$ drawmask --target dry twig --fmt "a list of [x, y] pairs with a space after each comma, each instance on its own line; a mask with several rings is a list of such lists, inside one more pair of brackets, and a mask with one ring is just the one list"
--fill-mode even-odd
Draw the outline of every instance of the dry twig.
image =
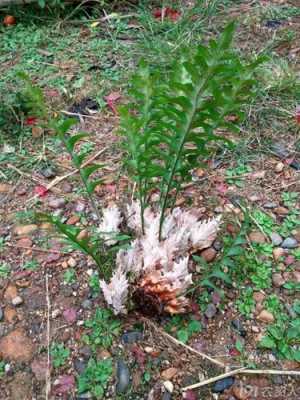
[[[55, 178], [46, 186], [45, 187], [46, 191], [53, 190], [51, 191], [55, 191], [54, 186], [55, 186], [71, 176], [72, 176], [79, 172], [77, 171], [79, 170], [75, 169], [62, 176], [59, 176]], [[91, 157], [83, 163], [82, 168], [83, 168], [89, 164], [93, 161], [100, 155], [104, 153], [107, 149], [107, 147], [105, 147], [97, 152]], [[28, 203], [38, 197], [38, 195], [34, 195], [34, 196], [27, 200]]]
[[181, 389], [184, 391], [195, 389], [209, 384], [225, 378], [228, 377], [235, 375], [244, 371], [246, 369], [244, 368], [240, 368], [238, 369], [224, 373], [220, 375], [207, 379], [195, 384], [187, 386]]
[[49, 293], [49, 286], [48, 273], [46, 273], [46, 294], [47, 314], [47, 364], [46, 377], [45, 392], [46, 400], [48, 400], [51, 390], [51, 381], [50, 360], [50, 315], [51, 307]]
[[225, 368], [226, 366], [224, 363], [209, 356], [189, 346], [178, 340], [171, 335], [170, 335], [162, 330], [158, 327], [157, 328], [156, 324], [151, 321], [147, 319], [145, 319], [146, 323], [151, 326], [162, 335], [166, 337], [174, 343], [185, 348], [191, 352], [192, 352], [198, 355], [203, 358], [208, 360], [212, 363], [218, 366], [218, 367]]
[[267, 370], [261, 369], [257, 370], [253, 369], [239, 368], [217, 376], [207, 379], [195, 384], [182, 388], [182, 391], [185, 391], [201, 387], [217, 381], [230, 376], [241, 374], [247, 374], [268, 375], [283, 375], [296, 376], [300, 376], [300, 371], [288, 370], [275, 370], [265, 369]]

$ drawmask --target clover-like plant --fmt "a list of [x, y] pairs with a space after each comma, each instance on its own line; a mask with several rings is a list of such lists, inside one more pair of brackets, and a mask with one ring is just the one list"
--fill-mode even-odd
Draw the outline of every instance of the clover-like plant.
[[121, 109], [121, 133], [124, 137], [124, 146], [128, 154], [126, 162], [136, 184], [141, 210], [141, 222], [144, 229], [144, 211], [148, 207], [151, 191], [158, 188], [160, 193], [159, 204], [161, 211], [159, 236], [162, 240], [162, 228], [166, 215], [167, 209], [175, 204], [176, 196], [181, 189], [183, 183], [191, 178], [191, 170], [199, 165], [200, 161], [209, 154], [210, 145], [214, 142], [220, 141], [224, 144], [230, 144], [229, 140], [219, 133], [221, 128], [238, 131], [232, 120], [240, 121], [243, 115], [242, 108], [254, 92], [255, 81], [252, 77], [257, 66], [264, 60], [261, 56], [249, 63], [243, 62], [231, 48], [234, 31], [234, 23], [230, 23], [225, 29], [218, 40], [211, 40], [207, 46], [199, 45], [194, 49], [182, 49], [181, 58], [175, 60], [167, 75], [159, 68], [153, 69], [143, 60], [132, 80], [131, 95], [132, 101]]

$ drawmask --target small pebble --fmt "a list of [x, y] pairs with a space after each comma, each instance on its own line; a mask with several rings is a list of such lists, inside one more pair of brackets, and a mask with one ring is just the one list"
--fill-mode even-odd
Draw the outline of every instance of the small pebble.
[[221, 250], [223, 246], [221, 241], [217, 240], [215, 240], [213, 244], [213, 248], [217, 251], [220, 251]]
[[280, 257], [284, 256], [285, 252], [286, 251], [282, 248], [275, 248], [273, 251], [273, 256], [275, 261], [277, 261]]
[[171, 400], [172, 397], [170, 392], [166, 391], [165, 391], [163, 395], [162, 400]]
[[278, 215], [287, 215], [289, 214], [289, 210], [287, 208], [280, 206], [281, 207], [276, 207], [274, 210], [274, 212]]
[[260, 243], [265, 243], [266, 240], [265, 237], [262, 232], [258, 231], [254, 231], [249, 234], [249, 238], [251, 242]]
[[74, 368], [78, 374], [82, 374], [86, 368], [86, 361], [79, 359], [75, 359], [74, 364]]
[[85, 309], [91, 309], [92, 307], [92, 302], [88, 299], [84, 300], [82, 303], [82, 307]]
[[49, 167], [44, 167], [46, 168], [41, 169], [41, 171], [40, 171], [43, 176], [48, 179], [53, 178], [56, 176], [56, 172], [53, 168]]
[[132, 344], [142, 340], [143, 338], [143, 333], [139, 331], [130, 331], [132, 332], [127, 332], [123, 334], [121, 338], [122, 340], [125, 344]]
[[234, 384], [235, 380], [233, 377], [228, 377], [218, 381], [214, 384], [212, 389], [213, 393], [221, 393], [228, 389]]
[[279, 162], [278, 162], [275, 167], [275, 172], [277, 173], [281, 173], [283, 170], [285, 165], [283, 164], [285, 163]]
[[166, 390], [170, 393], [172, 393], [174, 389], [174, 386], [172, 382], [170, 381], [164, 381], [163, 384]]
[[201, 257], [203, 257], [206, 262], [210, 262], [214, 260], [217, 254], [217, 252], [213, 247], [209, 247], [211, 248], [206, 249], [201, 252]]
[[288, 266], [289, 266], [295, 263], [295, 257], [291, 255], [287, 255], [289, 256], [285, 257], [284, 262], [285, 265]]
[[84, 211], [86, 207], [84, 203], [82, 202], [77, 202], [75, 206], [75, 210], [74, 208], [75, 212], [76, 212], [80, 213]]
[[282, 242], [283, 240], [281, 236], [276, 232], [272, 232], [270, 235], [270, 239], [271, 239], [273, 245], [275, 246], [279, 246]]
[[64, 199], [62, 198], [51, 198], [48, 203], [49, 207], [54, 209], [58, 209], [63, 207], [65, 204], [66, 203]]
[[23, 301], [22, 297], [18, 296], [16, 296], [16, 297], [12, 299], [12, 303], [14, 306], [18, 306], [22, 304], [23, 302]]
[[54, 309], [56, 310], [53, 310], [51, 315], [52, 317], [52, 319], [54, 319], [58, 317], [61, 313], [62, 312], [58, 309]]
[[247, 333], [241, 321], [237, 319], [236, 319], [232, 321], [231, 324], [233, 327], [233, 328], [237, 330], [242, 337], [245, 337]]
[[210, 305], [209, 303], [205, 312], [205, 316], [209, 319], [213, 318], [217, 312], [216, 306], [212, 303], [210, 303]]
[[253, 295], [253, 300], [254, 298], [255, 302], [260, 303], [262, 303], [264, 300], [266, 296], [264, 293], [260, 292], [254, 292]]
[[282, 248], [293, 249], [298, 247], [298, 243], [296, 239], [289, 237], [290, 238], [286, 238], [281, 244]]
[[280, 273], [274, 273], [272, 277], [272, 281], [273, 285], [277, 288], [279, 288], [285, 284], [285, 280]]
[[268, 202], [264, 204], [263, 207], [267, 209], [271, 209], [276, 208], [278, 204], [274, 202]]
[[272, 313], [266, 310], [262, 310], [258, 316], [257, 319], [263, 322], [268, 323], [273, 323], [275, 319]]
[[69, 266], [73, 268], [77, 265], [77, 261], [72, 257], [70, 258], [69, 258], [67, 262]]
[[83, 393], [77, 396], [76, 399], [77, 400], [92, 400], [93, 397], [91, 393], [87, 392], [85, 393]]
[[129, 387], [130, 381], [130, 372], [128, 367], [126, 363], [122, 360], [118, 360], [117, 365], [117, 382], [116, 389], [117, 393], [122, 393], [126, 392], [127, 388]]

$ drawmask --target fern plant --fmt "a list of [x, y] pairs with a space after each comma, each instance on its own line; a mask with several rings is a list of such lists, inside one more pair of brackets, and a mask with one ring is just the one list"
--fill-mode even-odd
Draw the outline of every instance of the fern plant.
[[69, 154], [74, 165], [78, 170], [80, 177], [85, 189], [87, 195], [99, 222], [101, 220], [101, 216], [93, 195], [95, 189], [97, 185], [101, 184], [101, 179], [91, 179], [91, 175], [95, 172], [104, 166], [100, 164], [90, 164], [86, 166], [83, 166], [83, 162], [86, 156], [86, 152], [80, 153], [75, 152], [75, 145], [84, 138], [90, 136], [86, 133], [79, 133], [75, 135], [69, 136], [68, 133], [71, 127], [77, 123], [76, 119], [69, 118], [71, 119], [59, 120], [52, 124], [58, 136], [64, 145], [66, 149]]
[[243, 63], [231, 48], [235, 25], [231, 22], [225, 29], [218, 41], [212, 40], [207, 46], [199, 45], [196, 50], [183, 49], [181, 58], [174, 63], [168, 76], [164, 76], [158, 69], [153, 70], [143, 61], [133, 79], [131, 90], [132, 102], [121, 109], [121, 134], [125, 137], [124, 146], [128, 154], [126, 162], [133, 177], [136, 182], [141, 210], [141, 222], [144, 227], [144, 210], [149, 204], [149, 194], [153, 188], [159, 188], [160, 192], [159, 204], [161, 211], [159, 234], [160, 239], [167, 208], [173, 207], [183, 183], [191, 178], [190, 171], [199, 165], [200, 158], [209, 155], [208, 147], [213, 142], [219, 141], [231, 145], [230, 141], [218, 133], [218, 129], [238, 130], [228, 117], [233, 114], [239, 121], [243, 117], [242, 106], [252, 96], [255, 82], [253, 74], [257, 66], [264, 60], [261, 56], [251, 63]]

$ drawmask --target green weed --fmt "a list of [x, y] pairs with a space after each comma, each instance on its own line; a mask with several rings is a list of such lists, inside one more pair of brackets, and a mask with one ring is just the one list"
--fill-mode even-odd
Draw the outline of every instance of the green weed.
[[251, 281], [254, 285], [257, 290], [265, 289], [271, 287], [272, 265], [273, 264], [269, 261], [262, 261], [258, 260], [258, 261], [251, 257], [249, 258], [248, 259], [249, 265], [250, 277], [249, 275]]
[[63, 343], [55, 343], [51, 346], [50, 353], [51, 357], [54, 368], [58, 368], [64, 366], [66, 362], [70, 355], [70, 351], [69, 349], [65, 347]]
[[90, 392], [95, 398], [100, 399], [105, 395], [106, 388], [113, 371], [112, 363], [111, 359], [96, 361], [94, 359], [90, 359], [86, 368], [78, 380], [78, 392], [81, 393]]
[[255, 210], [252, 214], [254, 219], [258, 224], [264, 232], [265, 234], [269, 235], [273, 232], [276, 225], [276, 224], [273, 218], [267, 214], [259, 210]]
[[93, 297], [97, 297], [98, 296], [100, 292], [99, 275], [97, 272], [95, 272], [89, 277], [89, 281], [88, 283], [92, 293]]
[[250, 166], [240, 163], [237, 167], [228, 169], [226, 171], [226, 182], [230, 184], [233, 184], [239, 187], [243, 187], [244, 186], [244, 182], [245, 176], [246, 175], [252, 171], [252, 169]]
[[292, 321], [288, 322], [280, 320], [275, 324], [267, 328], [267, 334], [263, 338], [259, 344], [260, 347], [269, 349], [275, 352], [281, 358], [290, 360], [294, 360], [300, 363], [300, 349], [299, 345], [300, 341], [299, 337], [300, 325], [300, 318], [297, 318]]
[[5, 363], [4, 361], [0, 361], [0, 380], [5, 374]]
[[197, 320], [192, 318], [187, 320], [183, 317], [178, 315], [172, 317], [170, 322], [166, 325], [166, 330], [171, 333], [172, 333], [175, 329], [177, 338], [184, 343], [187, 343], [192, 336], [197, 333], [201, 332], [202, 328], [201, 322]]
[[251, 287], [247, 287], [246, 289], [242, 291], [239, 298], [236, 302], [236, 305], [240, 313], [247, 318], [250, 318], [251, 314], [255, 308], [255, 302], [253, 298], [253, 290]]
[[4, 278], [5, 279], [9, 277], [11, 270], [11, 268], [9, 264], [2, 262], [4, 263], [0, 264], [0, 278]]
[[30, 270], [34, 271], [38, 269], [39, 265], [38, 261], [34, 259], [28, 261], [23, 264], [23, 269]]
[[121, 327], [121, 323], [118, 319], [114, 318], [111, 311], [107, 309], [103, 309], [97, 308], [95, 313], [93, 317], [85, 322], [85, 327], [89, 329], [91, 332], [83, 337], [84, 342], [91, 346], [93, 350], [100, 346], [105, 348], [109, 348], [112, 344], [115, 337], [119, 335]]
[[68, 268], [64, 273], [63, 278], [65, 283], [70, 285], [76, 283], [77, 278], [76, 273], [76, 271], [72, 268]]

